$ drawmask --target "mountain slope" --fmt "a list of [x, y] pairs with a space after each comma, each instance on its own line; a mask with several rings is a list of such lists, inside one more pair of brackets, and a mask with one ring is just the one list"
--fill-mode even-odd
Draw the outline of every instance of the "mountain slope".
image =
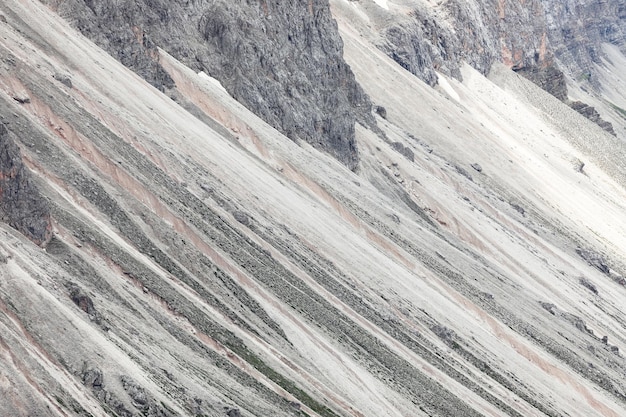
[[[413, 0], [392, 3], [392, 7], [382, 8], [365, 1], [365, 9], [379, 34], [378, 46], [403, 67], [433, 86], [437, 81], [436, 71], [460, 79], [462, 66], [465, 62], [486, 75], [495, 62], [500, 62], [522, 75], [615, 135], [616, 131], [595, 109], [582, 102], [569, 100], [567, 82], [583, 83], [588, 89], [598, 91], [603, 79], [597, 76], [595, 68], [607, 56], [602, 49], [602, 43], [609, 43], [625, 50], [624, 4], [620, 1], [561, 1], [541, 0], [533, 1], [501, 0], [496, 3], [479, 0], [465, 1], [447, 1], [434, 4], [428, 1]], [[600, 109], [601, 114], [606, 115], [608, 109]]]
[[[40, 2], [9, 0], [0, 5], [5, 22], [0, 24], [0, 107], [8, 137], [21, 148], [10, 159], [27, 167], [30, 185], [23, 193], [49, 210], [53, 236], [32, 241], [8, 224], [0, 224], [0, 398], [0, 415], [193, 416], [309, 415], [313, 416], [498, 415], [521, 416], [618, 416], [626, 413], [624, 284], [625, 234], [624, 143], [508, 68], [495, 63], [488, 78], [464, 63], [458, 67], [463, 82], [439, 73], [435, 89], [402, 68], [379, 49], [371, 13], [401, 2], [330, 2], [343, 42], [344, 58], [377, 109], [376, 128], [369, 121], [353, 125], [360, 158], [356, 172], [314, 146], [290, 140], [234, 99], [219, 82], [155, 46], [161, 70], [176, 88], [165, 95], [100, 49]], [[622, 98], [619, 49], [604, 45], [611, 62], [605, 62], [606, 82], [615, 86], [609, 100], [617, 105]], [[585, 98], [601, 99], [571, 84], [568, 90]]]
[[327, 1], [319, 0], [292, 3], [264, 2], [235, 3], [223, 1], [139, 1], [101, 1], [66, 0], [52, 2], [52, 6], [84, 34], [156, 87], [163, 90], [172, 90], [176, 85], [160, 64], [157, 49], [162, 48], [197, 72], [202, 71], [218, 79], [231, 95], [274, 127], [293, 140], [303, 140], [330, 153], [353, 170], [358, 163], [358, 153], [354, 140], [354, 124], [357, 119], [371, 124], [370, 105], [342, 57], [342, 44]]

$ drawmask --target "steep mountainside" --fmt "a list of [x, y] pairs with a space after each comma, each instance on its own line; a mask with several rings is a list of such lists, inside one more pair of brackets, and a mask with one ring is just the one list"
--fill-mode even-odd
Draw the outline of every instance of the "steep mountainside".
[[153, 85], [162, 90], [171, 89], [176, 85], [159, 63], [158, 48], [162, 48], [179, 60], [198, 72], [203, 71], [219, 80], [232, 96], [288, 137], [303, 140], [327, 151], [353, 169], [359, 161], [354, 136], [355, 119], [372, 123], [369, 101], [355, 81], [354, 76], [342, 57], [342, 43], [326, 0], [299, 2], [254, 1], [248, 2], [214, 1], [120, 1], [54, 0], [53, 7], [83, 33]]
[[[626, 4], [622, 1], [567, 1], [533, 0], [529, 1], [501, 0], [496, 3], [479, 0], [464, 1], [450, 0], [438, 3], [434, 8], [426, 2], [414, 1], [401, 2], [402, 7], [378, 11], [380, 22], [393, 22], [389, 26], [383, 23], [385, 43], [380, 46], [402, 65], [430, 83], [436, 82], [433, 71], [439, 71], [459, 78], [461, 64], [465, 61], [484, 74], [488, 73], [493, 62], [500, 61], [512, 69], [530, 71], [558, 66], [572, 75], [585, 76], [597, 86], [599, 81], [592, 77], [593, 65], [599, 63], [603, 54], [601, 46], [605, 41], [624, 48]], [[408, 16], [403, 19], [388, 19], [386, 15], [397, 15], [401, 11]], [[556, 90], [554, 95], [562, 100], [561, 91]]]
[[[564, 3], [503, 1], [490, 9], [487, 3], [402, 0], [342, 0], [297, 2], [149, 1], [122, 2], [5, 0], [0, 7], [0, 416], [169, 417], [309, 416], [313, 417], [414, 416], [626, 416], [626, 171], [626, 88], [621, 1]], [[553, 73], [568, 94], [557, 98], [519, 74], [523, 70]], [[569, 106], [576, 101], [593, 106], [615, 128], [614, 136]], [[570, 26], [577, 45], [555, 35]], [[594, 27], [601, 31], [597, 38], [586, 34]], [[588, 21], [591, 9], [603, 13]], [[592, 77], [575, 75], [583, 67]]]
[[384, 29], [382, 48], [401, 65], [417, 75], [430, 84], [436, 83], [436, 71], [461, 79], [460, 69], [463, 63], [468, 63], [484, 74], [488, 73], [493, 63], [497, 61], [502, 61], [509, 66], [518, 69], [546, 68], [554, 66], [554, 56], [548, 47], [547, 24], [540, 0], [527, 2], [511, 1], [499, 1], [494, 11], [494, 2], [453, 0], [445, 2], [434, 8], [415, 2], [415, 8], [403, 19]]
[[[526, 77], [562, 101], [568, 100], [565, 74], [598, 90], [601, 84], [593, 68], [606, 56], [602, 51], [602, 43], [610, 43], [624, 49], [626, 36], [626, 4], [622, 1], [566, 1], [534, 0], [529, 1], [503, 0], [496, 2], [477, 0], [451, 0], [438, 3], [433, 8], [428, 1], [402, 2], [402, 6], [381, 11], [379, 7], [370, 13], [381, 27], [380, 48], [402, 66], [431, 85], [437, 82], [436, 71], [460, 79], [460, 69], [463, 63], [468, 63], [483, 74], [488, 74], [494, 62], [501, 62]], [[600, 124], [606, 130], [615, 135], [610, 123], [601, 120], [595, 111], [577, 102], [572, 107]]]

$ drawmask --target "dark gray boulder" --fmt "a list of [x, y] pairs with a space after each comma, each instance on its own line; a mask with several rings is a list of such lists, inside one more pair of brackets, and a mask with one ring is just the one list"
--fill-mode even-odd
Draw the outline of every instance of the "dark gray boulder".
[[407, 159], [413, 162], [414, 160], [414, 153], [411, 149], [400, 142], [393, 142], [391, 145], [394, 150], [401, 154]]
[[241, 413], [240, 413], [239, 409], [235, 408], [230, 408], [226, 413], [226, 415], [229, 417], [241, 417]]
[[597, 288], [595, 284], [588, 279], [584, 277], [579, 278], [579, 283], [593, 293], [597, 295], [599, 293]]
[[97, 368], [86, 368], [86, 365], [81, 374], [81, 378], [84, 385], [98, 391], [103, 389], [104, 385], [103, 378], [103, 374], [101, 370]]

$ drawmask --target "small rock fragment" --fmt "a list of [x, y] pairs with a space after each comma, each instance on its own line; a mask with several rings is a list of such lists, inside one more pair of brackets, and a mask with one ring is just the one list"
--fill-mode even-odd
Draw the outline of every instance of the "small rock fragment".
[[579, 159], [578, 158], [574, 158], [572, 161], [573, 167], [576, 172], [580, 173], [584, 173], [584, 169], [585, 163]]
[[249, 216], [245, 213], [237, 210], [233, 212], [233, 215], [235, 219], [236, 220], [240, 223], [246, 226], [250, 225], [250, 220]]
[[540, 305], [547, 311], [551, 314], [554, 315], [556, 315], [556, 307], [554, 304], [545, 302], [540, 302]]
[[457, 172], [471, 181], [473, 181], [473, 179], [471, 175], [463, 168], [457, 165], [454, 166], [454, 167]]
[[103, 375], [101, 370], [96, 368], [97, 369], [88, 369], [83, 371], [82, 378], [83, 384], [86, 386], [91, 387], [95, 390], [101, 390], [103, 387]]
[[72, 81], [69, 75], [62, 73], [56, 72], [53, 76], [53, 78], [69, 88], [73, 87]]
[[388, 118], [387, 117], [387, 112], [385, 107], [376, 105], [372, 107], [374, 107], [374, 111], [380, 116], [384, 119]]
[[592, 250], [585, 249], [581, 248], [577, 248], [576, 253], [583, 259], [588, 262], [588, 264], [598, 269], [603, 273], [608, 275], [610, 273], [610, 269], [605, 258], [600, 254]]
[[413, 151], [409, 148], [405, 146], [400, 142], [393, 142], [391, 146], [395, 150], [404, 156], [404, 157], [410, 161], [414, 161], [414, 155]]
[[16, 101], [21, 104], [26, 104], [31, 102], [30, 98], [26, 93], [22, 92], [18, 93], [14, 93], [12, 96], [12, 98]]
[[518, 204], [514, 202], [509, 202], [509, 203], [513, 209], [514, 209], [519, 213], [522, 215], [525, 215], [525, 209], [521, 206]]

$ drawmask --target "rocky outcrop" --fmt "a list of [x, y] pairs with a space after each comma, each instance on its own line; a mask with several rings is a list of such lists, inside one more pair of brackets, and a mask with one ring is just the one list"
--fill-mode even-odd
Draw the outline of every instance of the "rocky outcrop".
[[0, 123], [0, 220], [8, 224], [39, 245], [45, 245], [51, 238], [51, 226], [50, 213], [48, 204], [32, 182], [29, 174], [22, 161], [20, 152], [17, 146], [10, 136], [9, 132], [5, 125]]
[[[66, 1], [51, 2], [53, 6], [58, 8], [66, 18], [73, 22], [74, 26], [89, 38], [126, 66], [130, 68], [155, 87], [162, 91], [175, 85], [173, 81], [159, 63], [157, 45], [149, 32], [143, 29], [144, 24], [155, 28], [159, 21], [159, 16], [163, 13], [157, 2], [151, 7], [140, 2], [133, 2], [127, 1], [119, 5], [112, 1], [92, 1], [70, 0]], [[143, 22], [134, 20], [142, 15]]]
[[360, 108], [369, 110], [369, 106], [351, 71], [343, 59], [342, 44], [326, 0], [307, 2], [259, 2], [247, 7], [236, 6], [231, 1], [214, 2], [204, 13], [197, 24], [210, 52], [200, 59], [203, 67], [222, 82], [235, 98], [245, 103], [272, 125], [277, 126], [289, 137], [303, 139], [317, 147], [324, 148], [351, 167], [356, 167], [356, 146], [354, 140], [354, 124], [357, 113], [366, 114]]
[[[510, 1], [500, 1], [495, 11], [492, 4], [482, 1], [466, 1], [454, 0], [446, 2], [435, 9], [417, 8], [406, 18], [383, 31], [380, 47], [401, 65], [431, 85], [436, 83], [435, 71], [461, 79], [460, 67], [465, 61], [482, 73], [487, 74], [495, 60], [501, 61], [515, 70], [526, 70], [541, 73], [554, 66], [554, 58], [547, 46], [547, 38], [545, 18], [539, 1], [524, 2]], [[448, 19], [441, 19], [439, 15], [446, 15]]]
[[343, 46], [327, 0], [312, 0], [308, 2], [271, 2], [259, 0], [245, 3], [222, 1], [125, 1], [120, 4], [111, 0], [95, 2], [87, 0], [58, 0], [52, 5], [78, 29], [119, 60], [161, 90], [173, 87], [173, 81], [159, 64], [157, 47], [162, 48], [197, 71], [204, 71], [221, 82], [232, 96], [291, 139], [305, 141], [331, 154], [352, 169], [356, 168], [358, 160], [354, 129], [356, 120], [373, 123], [369, 100], [358, 85], [349, 67], [343, 59]]
[[607, 263], [607, 260], [600, 254], [592, 250], [580, 248], [576, 248], [576, 253], [590, 265], [594, 267], [604, 274], [608, 275], [610, 272], [610, 268]]
[[550, 66], [542, 68], [535, 66], [514, 69], [516, 72], [540, 87], [562, 101], [566, 101], [568, 96], [567, 88], [564, 73], [555, 66]]
[[614, 136], [616, 135], [613, 125], [609, 122], [603, 119], [594, 107], [590, 106], [585, 103], [579, 101], [575, 101], [570, 103], [570, 107], [577, 111], [579, 113], [600, 126], [603, 129]]
[[[449, 57], [449, 48], [439, 49], [424, 36], [424, 29], [417, 20], [395, 24], [385, 30], [382, 41], [378, 47], [402, 67], [430, 85], [436, 85], [437, 79], [436, 70], [440, 70], [444, 74], [460, 76], [458, 68], [458, 60], [454, 59], [449, 61], [442, 58]], [[450, 41], [454, 42], [454, 38], [443, 36], [436, 39], [441, 40], [447, 39], [446, 43]], [[439, 29], [435, 25], [434, 29]]]
[[[559, 1], [545, 0], [520, 1], [516, 0], [500, 0], [495, 10], [492, 4], [482, 0], [465, 1], [450, 0], [432, 8], [416, 8], [409, 16], [383, 30], [379, 47], [403, 67], [432, 86], [437, 82], [436, 72], [460, 79], [460, 66], [465, 62], [486, 75], [494, 62], [499, 61], [562, 101], [567, 102], [567, 90], [563, 69], [579, 80], [588, 82], [593, 88], [599, 88], [598, 82], [593, 75], [593, 65], [601, 62], [601, 43], [608, 42], [624, 47], [626, 38], [626, 5], [621, 1], [598, 1], [584, 2], [580, 0]], [[572, 107], [611, 134], [615, 135], [612, 125], [602, 119], [595, 109], [582, 103], [574, 103]]]
[[581, 0], [568, 0], [564, 1], [545, 0], [541, 1], [544, 7], [550, 45], [560, 63], [572, 76], [585, 79], [593, 86], [598, 87], [598, 81], [593, 74], [593, 64], [600, 62], [602, 57], [601, 44], [606, 42], [618, 45], [624, 50], [626, 38], [626, 4], [621, 0], [604, 1], [600, 0], [585, 1]]
[[388, 27], [383, 32], [381, 48], [402, 65], [429, 83], [433, 82], [433, 70], [457, 77], [459, 64], [465, 61], [484, 74], [488, 72], [492, 63], [496, 60], [525, 75], [550, 92], [556, 91], [555, 96], [561, 98], [561, 88], [554, 89], [555, 84], [560, 85], [557, 62], [573, 75], [583, 77], [593, 84], [597, 82], [593, 76], [593, 63], [599, 63], [602, 55], [601, 44], [607, 42], [624, 47], [626, 38], [626, 6], [623, 1], [541, 0], [522, 1], [516, 0], [499, 0], [494, 10], [493, 3], [482, 0], [463, 1], [451, 0], [430, 8], [416, 8], [409, 17]]
[[98, 324], [102, 324], [102, 316], [99, 312], [95, 307], [92, 299], [78, 284], [71, 282], [67, 282], [66, 286], [68, 290], [68, 295], [75, 305], [88, 315], [91, 321], [93, 321]]

